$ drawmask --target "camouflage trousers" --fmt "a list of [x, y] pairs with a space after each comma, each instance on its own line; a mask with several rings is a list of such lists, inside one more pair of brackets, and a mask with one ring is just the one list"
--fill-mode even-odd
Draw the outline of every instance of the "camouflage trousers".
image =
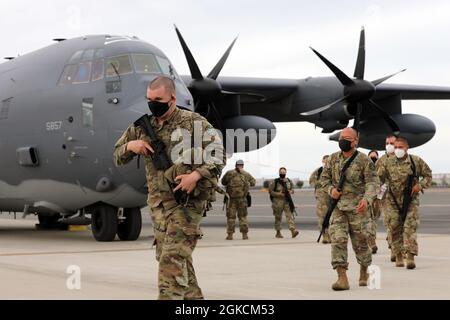
[[275, 221], [274, 226], [276, 231], [281, 231], [282, 216], [284, 211], [285, 214], [288, 227], [290, 231], [296, 230], [295, 220], [287, 202], [287, 201], [282, 200], [284, 201], [277, 201], [272, 203], [273, 214], [275, 218]]
[[365, 266], [369, 266], [372, 261], [372, 255], [368, 245], [367, 230], [367, 226], [369, 218], [367, 212], [364, 214], [360, 214], [355, 211], [342, 211], [337, 208], [333, 212], [330, 221], [329, 233], [331, 238], [331, 248], [332, 264], [333, 268], [342, 267], [348, 268], [348, 238], [350, 235], [353, 249], [355, 253], [358, 264]]
[[203, 295], [197, 281], [193, 264], [192, 254], [195, 248], [201, 233], [199, 225], [202, 218], [201, 210], [192, 206], [188, 205], [187, 210], [188, 214], [191, 218], [191, 223], [187, 222], [184, 211], [178, 207], [169, 211], [165, 210], [163, 206], [161, 205], [152, 209], [151, 216], [153, 222], [156, 247], [156, 259], [159, 263], [158, 278], [159, 295], [158, 299], [163, 300], [192, 300], [203, 299]]
[[418, 205], [412, 203], [411, 202], [404, 225], [395, 205], [389, 202], [387, 203], [389, 215], [389, 223], [388, 227], [390, 231], [392, 239], [391, 240], [392, 253], [396, 255], [400, 253], [409, 253], [414, 255], [418, 255], [417, 230], [420, 224]]
[[248, 216], [247, 207], [247, 200], [245, 196], [240, 198], [230, 198], [227, 208], [227, 214], [226, 212], [227, 220], [227, 233], [234, 233], [236, 225], [236, 213], [239, 220], [240, 232], [243, 233], [248, 233], [248, 229], [247, 214]]
[[329, 204], [328, 200], [328, 196], [327, 195], [325, 196], [318, 196], [316, 199], [316, 213], [318, 220], [318, 226], [320, 232], [322, 229], [323, 222], [327, 212], [328, 208], [328, 204]]
[[[393, 248], [392, 247], [391, 245], [392, 241], [392, 235], [389, 226], [390, 222], [390, 218], [393, 213], [389, 211], [391, 210], [392, 212], [392, 207], [388, 205], [388, 200], [383, 198], [381, 207], [381, 211], [383, 215], [383, 222], [386, 229], [387, 235], [386, 241], [387, 239], [389, 249]], [[394, 215], [396, 212], [398, 211], [394, 211]]]
[[369, 208], [368, 211], [370, 215], [370, 217], [367, 228], [368, 238], [369, 243], [375, 243], [376, 238], [378, 221], [380, 217], [381, 213], [381, 203], [379, 199], [375, 199], [373, 203]]

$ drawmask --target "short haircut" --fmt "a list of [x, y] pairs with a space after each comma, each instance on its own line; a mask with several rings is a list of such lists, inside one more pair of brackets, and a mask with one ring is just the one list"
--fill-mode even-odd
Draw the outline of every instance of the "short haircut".
[[284, 167], [280, 167], [279, 170], [279, 171], [283, 170], [287, 171], [288, 170]]
[[328, 157], [329, 159], [329, 155], [324, 155], [322, 159], [323, 160], [327, 159]]
[[369, 151], [368, 155], [370, 155], [372, 153], [376, 153], [377, 157], [379, 156], [378, 151], [376, 150], [373, 150]]
[[397, 136], [393, 134], [390, 134], [386, 136], [386, 139], [393, 138], [397, 138]]
[[409, 144], [407, 138], [403, 137], [397, 137], [396, 142], [402, 142], [408, 146], [409, 148]]
[[152, 90], [159, 89], [157, 88], [163, 87], [167, 93], [174, 94], [175, 94], [176, 90], [175, 89], [175, 85], [174, 80], [166, 76], [159, 76], [157, 77], [151, 81], [148, 87]]

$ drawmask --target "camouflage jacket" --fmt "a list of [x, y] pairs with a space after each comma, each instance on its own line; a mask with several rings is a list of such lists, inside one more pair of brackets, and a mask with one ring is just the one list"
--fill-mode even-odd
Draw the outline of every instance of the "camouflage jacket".
[[[225, 165], [226, 157], [220, 138], [216, 133], [215, 129], [207, 121], [204, 117], [196, 113], [178, 108], [176, 108], [169, 118], [160, 125], [153, 116], [151, 119], [151, 124], [158, 138], [165, 144], [167, 154], [174, 164], [168, 171], [156, 170], [153, 165], [151, 155], [144, 157], [149, 196], [148, 197], [148, 204], [152, 207], [157, 207], [161, 202], [166, 209], [174, 208], [177, 205], [169, 185], [170, 178], [174, 179], [178, 174], [189, 173], [195, 170], [200, 173], [203, 178], [197, 184], [197, 190], [202, 181], [207, 181], [218, 176]], [[136, 155], [132, 152], [126, 150], [128, 142], [134, 140], [145, 140], [151, 144], [149, 137], [145, 135], [142, 129], [131, 124], [115, 144], [113, 157], [116, 166], [124, 165], [131, 161]], [[217, 156], [216, 161], [206, 161], [205, 157], [199, 152], [192, 152], [196, 149], [203, 151], [210, 143], [214, 143], [214, 148], [223, 154]], [[199, 139], [196, 132], [194, 140], [189, 136], [183, 138], [184, 134], [193, 134], [194, 129], [200, 133]], [[197, 145], [192, 148], [192, 142]], [[208, 191], [213, 192], [212, 187]], [[193, 159], [194, 155], [198, 155]]]
[[[412, 165], [409, 156], [404, 159], [399, 159], [394, 156], [390, 156], [378, 169], [377, 172], [382, 183], [387, 182], [399, 205], [401, 205], [403, 201], [403, 192], [406, 186], [407, 180], [409, 175], [412, 174]], [[419, 156], [411, 155], [415, 165], [418, 178], [414, 183], [419, 183], [421, 190], [428, 188], [431, 184], [432, 180], [432, 172], [428, 165]], [[392, 204], [395, 204], [391, 194], [388, 191], [386, 197], [390, 200]], [[419, 197], [415, 196], [413, 203], [419, 205]]]
[[395, 159], [395, 155], [393, 154], [388, 154], [386, 153], [378, 159], [375, 165], [376, 170], [378, 171], [379, 168], [384, 165], [389, 158], [394, 157]]
[[226, 187], [226, 191], [231, 198], [236, 198], [245, 197], [249, 191], [249, 188], [255, 186], [256, 182], [253, 176], [251, 176], [248, 172], [244, 171], [239, 172], [235, 169], [234, 169], [226, 172], [226, 173], [221, 180], [221, 183]]
[[[314, 187], [315, 191], [315, 194], [316, 198], [319, 197], [323, 197], [327, 196], [327, 193], [325, 189], [321, 186], [320, 181], [320, 177], [323, 170], [323, 167], [321, 167], [314, 170], [309, 179], [309, 182], [310, 186]], [[319, 173], [320, 171], [320, 175]]]
[[[342, 194], [337, 205], [340, 210], [347, 211], [354, 211], [362, 199], [365, 199], [371, 206], [377, 194], [377, 180], [374, 163], [369, 157], [360, 152], [353, 161], [346, 172], [346, 179], [342, 190]], [[320, 181], [321, 185], [327, 192], [330, 196], [333, 188], [338, 186], [342, 169], [345, 163], [350, 158], [344, 158], [343, 153], [341, 152], [336, 152], [329, 157], [323, 170]]]
[[[280, 195], [280, 192], [284, 192], [285, 191], [281, 184], [282, 183], [276, 183], [276, 179], [269, 184], [269, 191], [271, 198], [272, 196], [272, 201], [274, 204], [286, 201], [284, 193]], [[288, 190], [294, 192], [294, 185], [292, 181], [288, 178], [287, 177], [282, 180], [286, 182], [286, 185]]]

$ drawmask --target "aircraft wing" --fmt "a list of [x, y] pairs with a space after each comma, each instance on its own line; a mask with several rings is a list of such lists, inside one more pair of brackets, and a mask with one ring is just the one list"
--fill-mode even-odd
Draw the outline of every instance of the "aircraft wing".
[[[260, 78], [240, 77], [220, 77], [216, 80], [221, 84], [223, 90], [234, 92], [249, 93], [253, 93], [255, 94], [252, 99], [252, 95], [241, 95], [241, 102], [250, 101], [254, 102], [256, 101], [260, 101], [263, 95], [265, 101], [283, 98], [297, 90], [299, 86], [299, 80], [293, 79]], [[181, 76], [181, 77], [187, 86], [192, 80], [191, 76]], [[261, 95], [258, 99], [258, 95]]]
[[377, 91], [375, 95], [375, 99], [382, 98], [394, 95], [400, 95], [402, 100], [429, 100], [450, 99], [450, 87], [434, 86], [415, 85], [393, 84], [382, 84], [377, 87]]
[[[307, 87], [308, 79], [288, 79], [266, 78], [234, 77], [219, 77], [217, 80], [225, 91], [241, 93], [240, 98], [241, 114], [246, 115], [254, 115], [263, 117], [271, 121], [276, 122], [310, 121], [310, 119], [300, 115], [299, 110], [310, 107], [309, 102], [303, 99], [307, 91], [314, 91], [315, 95], [327, 98], [332, 101], [341, 95], [340, 85], [336, 83], [335, 90], [329, 91], [328, 88], [319, 86]], [[450, 87], [397, 84], [388, 84], [384, 83], [379, 85], [373, 99], [383, 107], [394, 113], [401, 113], [401, 100], [429, 100], [450, 99]], [[227, 101], [219, 101], [215, 103], [222, 108], [227, 108]], [[183, 81], [188, 85], [193, 79], [189, 76], [182, 76]]]

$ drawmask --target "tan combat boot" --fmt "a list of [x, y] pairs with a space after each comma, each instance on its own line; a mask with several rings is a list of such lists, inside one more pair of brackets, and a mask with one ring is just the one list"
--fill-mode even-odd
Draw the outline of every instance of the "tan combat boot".
[[367, 286], [367, 284], [369, 276], [368, 271], [367, 273], [368, 267], [366, 266], [362, 266], [361, 264], [360, 269], [359, 287], [360, 286]]
[[369, 239], [368, 244], [371, 249], [372, 253], [372, 254], [376, 254], [378, 249], [377, 245], [376, 244], [375, 239]]
[[332, 289], [336, 291], [349, 290], [350, 287], [349, 284], [346, 272], [346, 269], [343, 267], [337, 267], [336, 269], [338, 274], [338, 278], [336, 282], [332, 284]]
[[410, 253], [407, 254], [406, 263], [407, 269], [414, 269], [416, 267], [414, 259], [414, 255]]
[[396, 267], [404, 267], [403, 255], [402, 253], [398, 253], [396, 256]]
[[248, 234], [246, 233], [242, 233], [242, 239], [244, 240], [248, 240]]
[[280, 230], [279, 229], [276, 233], [276, 238], [283, 238], [283, 237]]
[[371, 248], [372, 250], [372, 254], [377, 254], [378, 248], [376, 244]]
[[323, 236], [322, 242], [323, 244], [327, 244], [331, 243], [331, 240], [328, 232], [325, 232]]
[[393, 262], [397, 261], [396, 260], [396, 255], [391, 251], [390, 261]]
[[228, 237], [227, 235], [226, 240], [233, 240], [233, 233], [228, 233]]
[[294, 238], [299, 235], [299, 232], [296, 230], [291, 230], [292, 236], [292, 238]]

